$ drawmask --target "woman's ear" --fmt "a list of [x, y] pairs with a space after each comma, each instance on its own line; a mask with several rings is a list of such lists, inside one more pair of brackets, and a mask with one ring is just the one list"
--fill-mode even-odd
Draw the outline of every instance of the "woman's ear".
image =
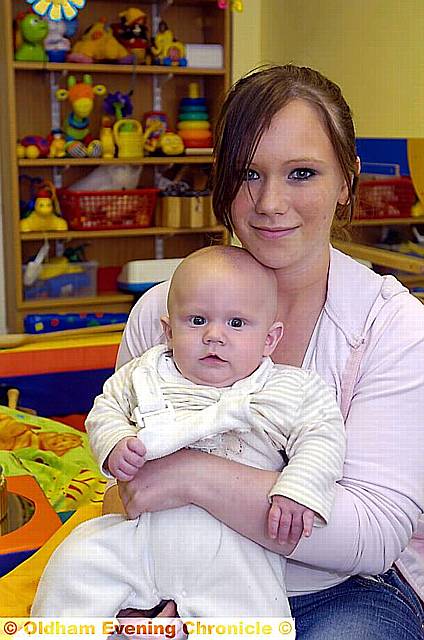
[[167, 345], [171, 350], [172, 346], [172, 330], [170, 320], [168, 316], [162, 316], [160, 319], [163, 330], [166, 338], [167, 344]]
[[359, 177], [361, 170], [361, 161], [359, 156], [356, 157], [355, 166], [355, 176], [358, 177]]
[[[341, 205], [349, 205], [349, 192], [348, 187], [346, 183], [344, 183], [340, 191], [338, 202]], [[354, 185], [358, 178], [361, 170], [361, 161], [358, 155], [355, 161], [355, 165], [354, 172], [351, 178], [351, 185]]]
[[266, 338], [263, 352], [263, 356], [270, 356], [273, 352], [280, 341], [283, 335], [284, 330], [283, 323], [279, 322], [274, 322], [269, 330]]

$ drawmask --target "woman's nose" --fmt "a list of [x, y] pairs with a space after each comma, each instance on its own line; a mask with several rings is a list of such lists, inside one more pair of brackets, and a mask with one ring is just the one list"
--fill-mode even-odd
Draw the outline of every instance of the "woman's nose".
[[289, 199], [286, 186], [284, 185], [281, 177], [280, 176], [276, 179], [268, 179], [262, 184], [256, 195], [255, 204], [255, 213], [268, 215], [279, 214], [283, 214], [287, 212], [289, 208]]

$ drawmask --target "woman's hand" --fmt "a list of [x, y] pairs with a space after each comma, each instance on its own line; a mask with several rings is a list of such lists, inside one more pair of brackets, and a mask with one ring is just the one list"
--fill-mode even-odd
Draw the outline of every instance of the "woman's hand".
[[168, 456], [146, 462], [144, 466], [138, 470], [133, 479], [127, 482], [118, 482], [119, 494], [128, 517], [133, 520], [145, 512], [155, 512], [187, 505], [191, 503], [190, 492], [190, 484], [188, 476], [188, 469], [192, 457], [199, 454], [195, 452], [184, 449]]

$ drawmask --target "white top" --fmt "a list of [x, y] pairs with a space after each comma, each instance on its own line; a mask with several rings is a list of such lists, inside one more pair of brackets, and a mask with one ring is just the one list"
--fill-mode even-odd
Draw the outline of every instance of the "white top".
[[296, 501], [315, 511], [323, 523], [328, 522], [334, 497], [336, 481], [342, 477], [345, 443], [343, 420], [332, 391], [316, 373], [291, 366], [274, 364], [270, 358], [265, 358], [259, 368], [248, 377], [224, 388], [194, 384], [182, 376], [166, 346], [160, 345], [150, 349], [141, 356], [124, 365], [105, 382], [102, 395], [96, 398], [93, 408], [87, 417], [86, 426], [93, 452], [102, 470], [108, 454], [122, 438], [138, 435], [146, 446], [148, 459], [166, 456], [185, 446], [193, 447], [263, 469], [282, 470], [283, 462], [279, 451], [284, 450], [289, 461], [268, 495], [283, 495]]

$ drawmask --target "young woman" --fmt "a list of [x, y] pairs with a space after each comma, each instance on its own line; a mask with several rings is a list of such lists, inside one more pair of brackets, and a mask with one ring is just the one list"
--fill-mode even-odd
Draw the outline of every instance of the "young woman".
[[[217, 215], [259, 261], [275, 270], [278, 282], [278, 319], [284, 323], [284, 336], [273, 355], [274, 362], [314, 369], [334, 388], [345, 419], [348, 446], [343, 479], [339, 484], [330, 523], [296, 546], [267, 538], [264, 525], [268, 505], [266, 496], [275, 479], [274, 473], [246, 467], [225, 459], [186, 450], [146, 464], [132, 481], [120, 485], [119, 494], [129, 516], [194, 503], [252, 540], [287, 557], [287, 585], [299, 640], [381, 639], [423, 640], [424, 613], [419, 599], [407, 579], [424, 592], [424, 566], [411, 546], [405, 551], [424, 509], [424, 434], [421, 411], [424, 382], [424, 308], [394, 277], [382, 277], [330, 247], [331, 228], [349, 219], [354, 204], [354, 187], [359, 170], [351, 113], [338, 87], [314, 70], [290, 65], [259, 69], [237, 82], [226, 100], [218, 127], [214, 181], [214, 209]], [[131, 314], [120, 349], [118, 365], [163, 341], [159, 318], [165, 312], [167, 285], [163, 283], [143, 296]], [[116, 510], [119, 497], [113, 487], [106, 496], [105, 509]]]

